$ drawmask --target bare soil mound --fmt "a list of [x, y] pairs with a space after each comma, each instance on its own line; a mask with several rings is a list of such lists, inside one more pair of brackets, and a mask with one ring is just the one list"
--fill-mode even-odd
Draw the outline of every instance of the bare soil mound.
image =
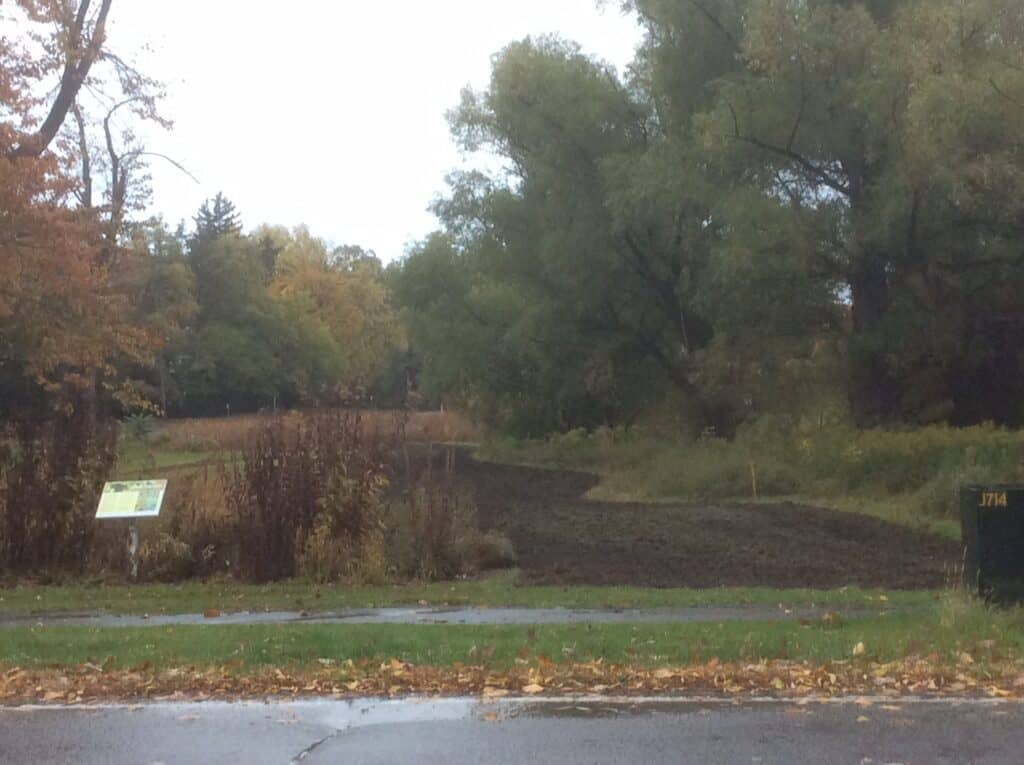
[[[531, 583], [687, 587], [748, 586], [829, 588], [851, 585], [892, 589], [935, 588], [952, 584], [960, 547], [953, 541], [866, 516], [794, 504], [658, 504], [597, 502], [582, 497], [599, 480], [590, 474], [487, 463], [475, 460], [467, 450], [457, 448], [454, 455], [454, 479], [474, 493], [481, 527], [504, 530], [515, 544], [524, 578]], [[426, 466], [426, 450], [413, 456], [414, 474]], [[442, 449], [433, 449], [432, 470], [437, 471], [444, 462]]]

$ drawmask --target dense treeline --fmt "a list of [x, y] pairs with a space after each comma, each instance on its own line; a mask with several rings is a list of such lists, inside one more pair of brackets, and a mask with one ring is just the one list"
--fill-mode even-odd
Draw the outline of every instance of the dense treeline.
[[357, 246], [331, 247], [305, 229], [264, 226], [244, 235], [234, 206], [220, 194], [202, 206], [191, 229], [169, 230], [161, 220], [143, 219], [151, 199], [147, 162], [168, 161], [187, 172], [172, 158], [149, 151], [137, 136], [139, 124], [171, 127], [160, 111], [164, 88], [128, 64], [130, 57], [116, 54], [106, 38], [112, 1], [20, 0], [0, 10], [6, 31], [0, 39], [0, 430], [12, 423], [44, 423], [77, 410], [92, 422], [143, 411], [182, 415], [219, 414], [285, 406], [329, 404], [363, 395], [400, 354], [403, 334], [388, 303], [380, 261]]
[[[221, 196], [203, 206], [191, 231], [137, 220], [148, 201], [146, 161], [156, 161], [130, 127], [118, 132], [111, 118], [170, 125], [160, 113], [162, 88], [107, 50], [106, 24], [111, 2], [22, 1], [11, 5], [28, 36], [3, 40], [0, 272], [0, 419], [55, 409], [66, 403], [119, 415], [145, 408], [186, 416], [329, 403], [372, 388], [399, 400], [419, 374], [427, 397], [461, 402], [494, 425], [529, 434], [627, 422], [665, 401], [692, 426], [726, 433], [767, 411], [851, 419], [855, 424], [1022, 422], [1024, 312], [1021, 234], [1024, 227], [1024, 8], [1011, 0], [632, 0], [623, 6], [647, 32], [633, 64], [622, 76], [560, 38], [526, 39], [497, 54], [489, 88], [466, 94], [450, 116], [454, 137], [464, 150], [497, 153], [501, 171], [453, 173], [449, 192], [434, 204], [443, 227], [389, 269], [357, 247], [332, 248], [306, 231], [264, 226], [244, 235], [231, 204]], [[405, 313], [401, 328], [390, 305]]]
[[500, 173], [457, 172], [436, 208], [444, 229], [418, 245], [390, 276], [429, 390], [462, 400], [496, 425], [527, 434], [629, 421], [668, 397], [691, 425], [727, 432], [769, 410], [802, 416], [850, 418], [858, 425], [1024, 420], [1024, 240], [1024, 6], [1012, 0], [632, 0], [625, 5], [647, 32], [632, 67], [622, 76], [567, 41], [545, 37], [512, 44], [496, 56], [489, 88], [467, 93], [450, 117], [454, 136], [465, 151], [492, 150], [505, 160]]
[[244, 236], [233, 205], [220, 194], [200, 208], [191, 236], [168, 232], [159, 222], [138, 226], [133, 232], [133, 244], [153, 267], [144, 292], [157, 310], [176, 319], [165, 324], [170, 331], [140, 392], [170, 415], [216, 415], [282, 407], [328, 405], [364, 397], [402, 347], [402, 332], [386, 298], [381, 264], [374, 254], [355, 246], [331, 247], [301, 226], [293, 231], [265, 225]]

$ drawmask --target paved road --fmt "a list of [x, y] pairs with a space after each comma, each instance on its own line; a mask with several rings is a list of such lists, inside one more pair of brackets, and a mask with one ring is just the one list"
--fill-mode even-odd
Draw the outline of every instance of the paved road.
[[314, 764], [435, 763], [562, 763], [569, 765], [600, 763], [851, 763], [855, 765], [958, 763], [1020, 763], [1024, 754], [1024, 704], [987, 702], [837, 703], [798, 705], [773, 701], [734, 703], [711, 700], [635, 701], [558, 700], [542, 702], [519, 700], [485, 704], [470, 699], [437, 701], [359, 702], [313, 701], [265, 704], [172, 704], [91, 709], [35, 708], [0, 710], [0, 763], [75, 763], [79, 765], [147, 765], [181, 763]]
[[83, 614], [20, 616], [0, 614], [0, 628], [43, 626], [129, 627], [154, 627], [180, 625], [337, 624], [454, 624], [481, 625], [604, 623], [668, 623], [818, 619], [831, 610], [844, 616], [855, 617], [892, 613], [898, 609], [858, 609], [806, 607], [785, 608], [765, 605], [745, 606], [713, 606], [688, 608], [579, 610], [560, 608], [492, 608], [430, 607], [355, 609], [315, 613], [279, 611], [229, 613], [211, 619], [198, 614], [123, 616]]

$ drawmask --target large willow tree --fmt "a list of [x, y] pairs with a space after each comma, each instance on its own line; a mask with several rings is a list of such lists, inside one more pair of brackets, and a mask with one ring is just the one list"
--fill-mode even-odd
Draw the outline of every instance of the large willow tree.
[[1024, 9], [1009, 0], [848, 1], [836, 0], [634, 0], [626, 5], [647, 31], [633, 66], [624, 77], [561, 40], [545, 38], [514, 43], [497, 56], [488, 90], [466, 95], [451, 117], [453, 133], [465, 150], [489, 149], [505, 160], [501, 172], [458, 174], [438, 208], [447, 231], [416, 249], [394, 277], [398, 297], [413, 316], [413, 339], [425, 357], [428, 379], [483, 406], [496, 419], [531, 431], [622, 420], [669, 390], [680, 391], [703, 421], [726, 427], [775, 405], [797, 388], [786, 372], [815, 366], [831, 347], [840, 361], [830, 383], [857, 422], [1022, 420], [1023, 255]]

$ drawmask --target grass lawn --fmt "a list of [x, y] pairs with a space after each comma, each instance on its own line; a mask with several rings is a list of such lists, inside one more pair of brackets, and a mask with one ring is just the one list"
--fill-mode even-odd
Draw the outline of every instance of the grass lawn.
[[151, 478], [153, 471], [160, 473], [172, 468], [180, 468], [193, 465], [199, 466], [205, 463], [226, 461], [229, 457], [228, 453], [213, 451], [199, 451], [164, 449], [148, 449], [135, 442], [126, 442], [121, 446], [112, 480], [125, 480]]
[[[716, 500], [722, 503], [733, 503], [743, 505], [768, 505], [786, 502], [870, 516], [920, 531], [933, 534], [959, 542], [961, 538], [961, 525], [959, 520], [925, 516], [898, 497], [821, 497], [794, 495], [785, 495], [756, 499], [749, 497], [729, 497]], [[647, 502], [653, 504], [696, 504], [693, 500], [683, 497], [670, 497], [642, 498], [610, 488], [605, 483], [600, 483], [587, 493], [586, 497], [597, 501], [620, 502]]]
[[847, 588], [835, 590], [748, 588], [693, 589], [674, 588], [518, 586], [518, 572], [510, 571], [480, 579], [426, 584], [371, 586], [317, 585], [306, 581], [296, 580], [264, 585], [247, 585], [231, 581], [189, 582], [183, 584], [23, 586], [0, 590], [0, 614], [103, 612], [115, 614], [198, 613], [210, 608], [228, 612], [260, 610], [327, 610], [425, 604], [487, 607], [650, 608], [761, 604], [790, 606], [817, 605], [836, 607], [920, 606], [935, 603], [941, 594], [934, 591], [888, 591]]
[[1024, 617], [1020, 612], [996, 613], [979, 606], [945, 604], [922, 615], [895, 615], [813, 623], [771, 622], [635, 625], [625, 624], [528, 626], [383, 625], [189, 626], [141, 628], [22, 628], [5, 630], [0, 641], [0, 665], [27, 667], [66, 666], [90, 662], [112, 668], [225, 665], [244, 670], [270, 666], [297, 668], [349, 661], [387, 662], [393, 659], [418, 665], [450, 666], [458, 662], [507, 669], [520, 660], [543, 656], [552, 661], [603, 661], [647, 666], [696, 664], [715, 658], [721, 661], [800, 660], [818, 664], [850, 659], [859, 643], [863, 645], [862, 659], [877, 662], [898, 661], [910, 655], [934, 654], [936, 663], [957, 664], [967, 652], [976, 670], [991, 661], [1003, 662], [1024, 659]]

